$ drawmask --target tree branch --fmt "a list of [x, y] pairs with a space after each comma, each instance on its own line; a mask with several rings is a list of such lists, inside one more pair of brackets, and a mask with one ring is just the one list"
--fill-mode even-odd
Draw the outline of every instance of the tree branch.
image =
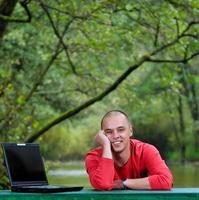
[[[47, 8], [43, 5], [42, 1], [40, 1], [40, 4], [42, 8], [45, 12], [50, 22], [55, 34], [59, 40], [61, 44], [62, 44], [64, 49], [69, 63], [71, 67], [73, 73], [77, 75], [78, 74], [76, 70], [76, 68], [71, 59], [69, 54], [68, 47], [64, 42], [63, 39], [63, 37], [61, 37], [56, 27], [50, 14]], [[74, 19], [71, 19], [67, 24], [67, 29], [68, 29], [71, 23], [72, 23]]]
[[115, 82], [104, 91], [100, 94], [89, 100], [79, 106], [64, 113], [62, 115], [55, 119], [51, 121], [44, 127], [35, 134], [34, 134], [25, 140], [25, 142], [32, 142], [36, 140], [39, 137], [46, 131], [48, 130], [55, 125], [64, 120], [72, 116], [73, 116], [96, 102], [101, 100], [110, 93], [118, 87], [121, 82], [123, 82], [130, 73], [135, 70], [140, 66], [146, 61], [146, 57], [142, 57], [137, 64], [134, 65], [129, 67]]
[[173, 18], [175, 19], [176, 25], [177, 36], [179, 36], [180, 31], [178, 19], [177, 17]]
[[195, 35], [193, 34], [186, 33], [185, 35], [184, 33], [184, 36], [189, 37], [195, 39], [199, 39], [199, 33]]
[[[24, 103], [15, 107], [15, 111], [13, 110], [9, 110], [5, 116], [6, 116], [6, 118], [2, 124], [0, 124], [1, 128], [6, 127], [9, 122], [13, 119], [13, 112], [19, 112], [24, 105], [28, 102], [34, 93], [37, 89], [40, 84], [41, 84], [43, 79], [47, 72], [54, 62], [59, 54], [61, 53], [63, 49], [60, 49], [60, 41], [58, 41], [57, 46], [54, 53], [50, 59], [48, 63], [45, 67], [41, 72], [39, 76], [33, 85], [29, 93], [25, 96], [24, 101]], [[66, 30], [64, 30], [62, 35], [64, 35]]]
[[59, 49], [59, 43], [57, 47], [57, 48], [54, 54], [54, 56], [53, 54], [47, 65], [43, 70], [34, 84], [32, 88], [28, 94], [25, 99], [26, 102], [31, 98], [33, 94], [41, 83], [44, 77], [49, 69], [52, 65], [55, 60], [56, 60], [57, 56], [61, 53], [63, 49]]
[[190, 30], [191, 27], [195, 25], [199, 25], [199, 21], [190, 21], [192, 22], [188, 23], [187, 27], [183, 30], [181, 34], [178, 35], [175, 39], [170, 42], [169, 42], [166, 44], [160, 47], [155, 50], [149, 55], [148, 55], [149, 57], [153, 56], [158, 53], [165, 49], [166, 49], [171, 46], [178, 42], [179, 41], [184, 37], [190, 37], [190, 35], [186, 33], [186, 32]]
[[188, 2], [188, 0], [186, 5], [186, 3], [183, 3], [187, 1], [182, 2], [184, 1], [167, 0], [164, 1], [166, 1], [172, 5], [177, 8], [180, 7], [184, 9], [185, 10], [187, 10], [191, 12], [193, 8], [192, 7]]
[[[191, 27], [195, 25], [199, 25], [199, 21], [192, 21], [190, 22], [189, 22], [187, 26], [182, 33], [182, 35], [186, 35], [185, 34]], [[189, 34], [188, 35], [189, 37]]]
[[163, 63], [186, 63], [191, 60], [195, 57], [199, 55], [199, 51], [194, 53], [190, 56], [185, 58], [184, 58], [180, 60], [172, 60], [160, 59], [156, 59], [148, 58], [147, 62], [148, 60], [148, 62]]
[[61, 41], [62, 39], [63, 41], [63, 38], [68, 29], [68, 27], [69, 23], [64, 29], [61, 35], [58, 36], [60, 36], [60, 40], [58, 41], [56, 49], [54, 53], [49, 61], [47, 65], [43, 70], [35, 83], [32, 88], [30, 92], [26, 97], [26, 101], [28, 101], [32, 95], [36, 90], [37, 88], [41, 83], [45, 75], [51, 66], [58, 56], [63, 50], [63, 48], [60, 49]]
[[156, 28], [155, 38], [154, 43], [155, 48], [156, 47], [158, 43], [158, 39], [160, 30], [160, 20], [159, 20], [157, 25]]
[[[115, 81], [115, 82], [102, 92], [98, 95], [93, 98], [92, 98], [85, 102], [75, 108], [65, 112], [58, 117], [49, 122], [42, 128], [36, 133], [26, 139], [25, 142], [32, 142], [42, 135], [48, 130], [55, 125], [67, 119], [72, 116], [73, 116], [83, 110], [96, 102], [101, 100], [106, 96], [116, 89], [128, 76], [145, 62], [150, 61], [151, 57], [157, 54], [173, 45], [178, 42], [181, 38], [185, 37], [184, 33], [185, 34], [194, 24], [197, 24], [194, 22], [190, 22], [188, 25], [180, 35], [170, 42], [158, 48], [152, 52], [141, 57], [137, 63], [131, 66], [119, 77]], [[196, 56], [195, 54], [190, 57], [192, 57]], [[198, 51], [197, 54], [199, 53]]]
[[[5, 1], [0, 1], [0, 14], [5, 16], [9, 16], [12, 15], [14, 9], [17, 3], [17, 0], [3, 0]], [[2, 39], [5, 32], [6, 28], [8, 24], [8, 22], [0, 19], [0, 41], [1, 43], [1, 39]]]
[[[100, 6], [92, 10], [90, 11], [92, 12], [82, 15], [77, 15], [67, 11], [59, 9], [55, 7], [50, 6], [42, 2], [42, 5], [47, 8], [55, 11], [69, 16], [74, 19], [86, 20], [87, 19], [92, 16], [93, 13], [95, 13], [102, 8], [104, 7], [102, 6]], [[41, 3], [41, 0], [40, 1]]]
[[8, 22], [13, 22], [22, 23], [26, 23], [31, 22], [31, 18], [32, 18], [31, 14], [27, 5], [28, 5], [29, 1], [25, 0], [21, 1], [20, 2], [21, 6], [23, 7], [26, 12], [27, 16], [27, 18], [25, 19], [20, 19], [12, 17], [5, 15], [0, 14], [0, 20]]

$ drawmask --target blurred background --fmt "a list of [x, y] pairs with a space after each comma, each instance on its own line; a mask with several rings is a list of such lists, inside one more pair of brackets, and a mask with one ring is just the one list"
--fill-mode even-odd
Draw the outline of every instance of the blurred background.
[[[135, 129], [134, 137], [156, 146], [174, 174], [174, 187], [199, 187], [199, 114], [199, 69], [198, 65], [199, 57], [199, 5], [197, 0], [186, 0], [181, 1], [173, 0], [121, 0], [87, 0], [57, 0], [53, 1], [35, 0], [0, 0], [0, 142], [31, 142], [40, 143], [50, 183], [69, 185], [82, 185], [86, 187], [91, 187], [84, 167], [84, 159], [88, 151], [96, 146], [93, 139], [100, 127], [100, 120], [105, 113], [112, 109], [119, 109], [127, 113]], [[0, 188], [5, 189], [9, 187], [8, 181], [2, 159], [2, 152], [0, 152]]]

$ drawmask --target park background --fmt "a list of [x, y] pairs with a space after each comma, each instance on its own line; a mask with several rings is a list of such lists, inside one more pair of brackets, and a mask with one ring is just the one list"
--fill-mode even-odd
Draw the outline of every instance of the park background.
[[[127, 113], [134, 127], [134, 137], [150, 143], [156, 146], [170, 167], [174, 175], [174, 187], [199, 187], [199, 96], [199, 69], [198, 65], [199, 57], [199, 7], [198, 0], [87, 0], [57, 0], [53, 1], [35, 0], [0, 0], [0, 142], [35, 142], [41, 144], [41, 151], [44, 158], [50, 183], [90, 186], [84, 167], [84, 159], [87, 152], [96, 146], [93, 139], [100, 126], [100, 120], [104, 113], [112, 109], [120, 109]], [[9, 186], [1, 154], [0, 177], [0, 188], [5, 189]]]

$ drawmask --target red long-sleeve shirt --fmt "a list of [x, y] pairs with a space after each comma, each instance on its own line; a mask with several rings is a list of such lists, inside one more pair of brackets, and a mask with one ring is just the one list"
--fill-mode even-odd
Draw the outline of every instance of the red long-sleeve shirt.
[[139, 178], [148, 177], [150, 185], [152, 190], [167, 190], [171, 189], [173, 181], [172, 175], [169, 169], [160, 155], [158, 150], [152, 145], [134, 139], [130, 141], [130, 153], [131, 151], [130, 157], [127, 163], [123, 167], [119, 167], [115, 164], [113, 159], [105, 158], [102, 157], [102, 147], [99, 147], [89, 152], [86, 157], [85, 163], [87, 172], [89, 176], [91, 184], [95, 189], [102, 190], [111, 190], [113, 187], [113, 181], [116, 180], [132, 179]]

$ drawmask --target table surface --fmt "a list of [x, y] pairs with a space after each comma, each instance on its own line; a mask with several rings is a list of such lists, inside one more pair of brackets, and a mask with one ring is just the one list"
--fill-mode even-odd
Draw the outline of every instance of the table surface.
[[173, 188], [172, 190], [168, 191], [162, 191], [155, 190], [157, 191], [145, 190], [124, 190], [102, 191], [98, 191], [90, 189], [84, 189], [80, 191], [74, 192], [51, 193], [42, 193], [44, 194], [38, 193], [20, 193], [12, 192], [8, 190], [1, 190], [0, 193], [0, 199], [3, 200], [35, 200], [41, 200], [39, 199], [46, 200], [68, 200], [66, 199], [75, 200], [97, 200], [101, 199], [108, 200], [117, 200], [121, 199], [128, 200], [134, 199], [139, 200], [153, 200], [158, 199], [162, 200], [167, 199], [174, 199], [178, 198], [184, 200], [199, 200], [199, 188]]
[[[165, 190], [119, 190], [103, 191], [99, 191], [91, 189], [83, 189], [79, 191], [71, 192], [64, 192], [56, 193], [57, 195], [74, 194], [83, 194], [81, 195], [88, 194], [116, 194], [116, 195], [121, 193], [126, 194], [162, 194], [195, 194], [199, 194], [199, 188], [173, 188], [169, 191]], [[9, 190], [0, 190], [0, 195], [17, 195], [26, 194], [24, 193], [16, 192], [12, 192]], [[39, 193], [33, 193], [31, 194], [39, 195]]]

